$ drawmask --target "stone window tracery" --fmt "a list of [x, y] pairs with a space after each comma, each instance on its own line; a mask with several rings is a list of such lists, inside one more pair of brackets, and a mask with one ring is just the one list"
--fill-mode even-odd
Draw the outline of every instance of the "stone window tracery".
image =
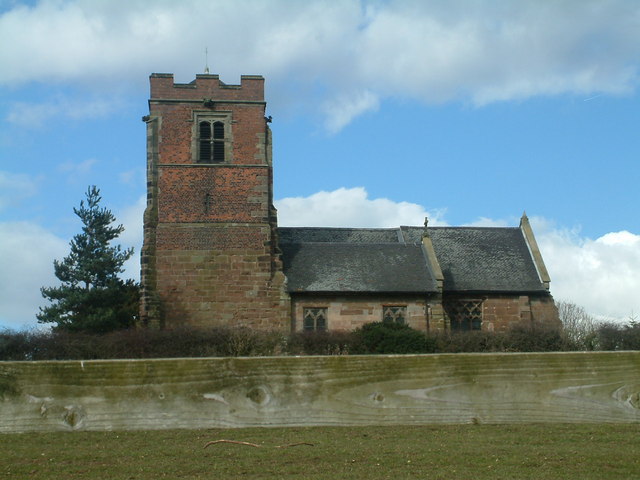
[[383, 306], [383, 323], [389, 323], [406, 324], [406, 306]]
[[482, 300], [474, 299], [458, 299], [445, 302], [445, 309], [450, 320], [451, 330], [465, 331], [474, 330], [481, 330], [482, 322]]
[[308, 308], [303, 308], [303, 331], [323, 331], [327, 330], [327, 308], [323, 307], [312, 307]]

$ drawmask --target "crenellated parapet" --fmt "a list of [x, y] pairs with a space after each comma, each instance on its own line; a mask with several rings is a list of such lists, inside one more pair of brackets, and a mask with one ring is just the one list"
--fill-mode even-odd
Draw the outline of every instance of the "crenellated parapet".
[[206, 100], [230, 102], [257, 102], [264, 103], [264, 77], [257, 75], [241, 75], [241, 85], [226, 84], [220, 80], [219, 75], [203, 74], [196, 75], [196, 79], [189, 83], [174, 83], [174, 74], [155, 73], [150, 76], [151, 93], [150, 102], [160, 100], [164, 102], [175, 100], [201, 101]]

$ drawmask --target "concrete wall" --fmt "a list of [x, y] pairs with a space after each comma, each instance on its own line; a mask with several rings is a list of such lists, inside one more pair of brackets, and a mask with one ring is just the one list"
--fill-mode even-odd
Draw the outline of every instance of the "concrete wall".
[[640, 352], [601, 352], [597, 353], [488, 354], [385, 356], [231, 358], [36, 362], [0, 362], [0, 432], [231, 427], [357, 424], [431, 424], [565, 422], [640, 423]]

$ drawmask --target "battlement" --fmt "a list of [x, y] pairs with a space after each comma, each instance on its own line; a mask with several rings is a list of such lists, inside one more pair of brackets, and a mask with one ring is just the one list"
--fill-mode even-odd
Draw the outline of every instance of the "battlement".
[[174, 75], [169, 73], [152, 73], [150, 77], [150, 100], [201, 100], [205, 98], [215, 101], [221, 101], [264, 102], [264, 77], [257, 75], [241, 75], [241, 85], [234, 85], [226, 84], [219, 79], [219, 75], [207, 74], [198, 74], [192, 82], [186, 84], [174, 83]]

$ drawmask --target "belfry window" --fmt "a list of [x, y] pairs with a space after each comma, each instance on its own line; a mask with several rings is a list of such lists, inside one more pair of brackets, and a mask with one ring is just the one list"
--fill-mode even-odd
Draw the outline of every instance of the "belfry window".
[[199, 123], [198, 136], [199, 146], [198, 163], [221, 163], [225, 161], [225, 132], [224, 123], [220, 121], [202, 121]]

